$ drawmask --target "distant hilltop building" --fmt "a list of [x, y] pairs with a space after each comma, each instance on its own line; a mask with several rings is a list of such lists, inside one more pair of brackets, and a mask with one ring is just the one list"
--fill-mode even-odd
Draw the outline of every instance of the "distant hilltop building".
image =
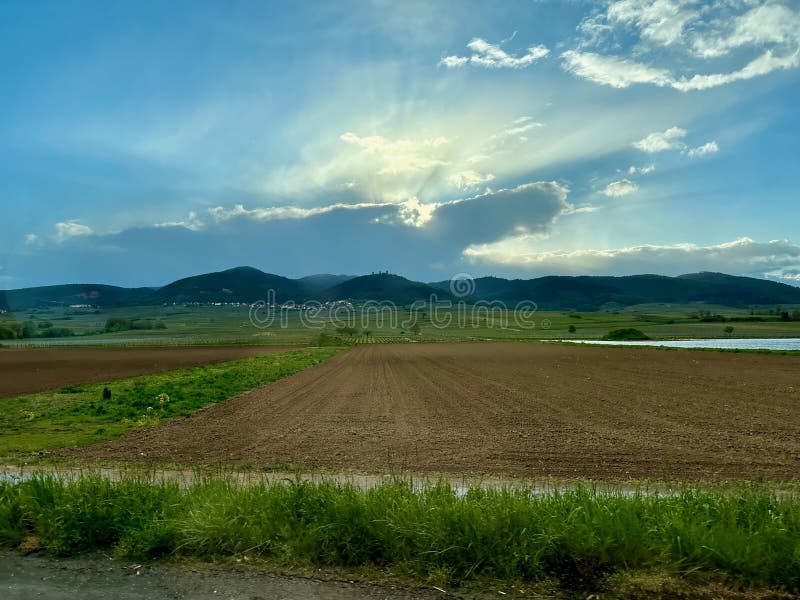
[[76, 309], [89, 309], [93, 308], [93, 306], [89, 304], [73, 304], [69, 305], [69, 308]]

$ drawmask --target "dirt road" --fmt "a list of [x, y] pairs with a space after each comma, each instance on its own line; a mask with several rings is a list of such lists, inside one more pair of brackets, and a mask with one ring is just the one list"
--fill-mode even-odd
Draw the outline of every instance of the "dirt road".
[[121, 563], [102, 558], [56, 559], [37, 555], [24, 557], [4, 551], [0, 556], [0, 596], [6, 600], [29, 600], [33, 598], [46, 598], [50, 600], [104, 600], [109, 598], [129, 600], [221, 599], [262, 600], [279, 598], [283, 600], [343, 600], [356, 599], [383, 600], [418, 599], [452, 597], [432, 590], [406, 589], [388, 585], [376, 585], [303, 577], [293, 577], [252, 572], [237, 572], [211, 568], [148, 566]]
[[14, 396], [72, 385], [93, 383], [133, 376], [238, 359], [296, 348], [296, 346], [232, 346], [228, 347], [171, 347], [149, 348], [76, 348], [28, 349], [0, 349], [0, 398]]
[[532, 476], [616, 478], [644, 477], [703, 479], [748, 478], [793, 478], [800, 475], [800, 358], [787, 356], [507, 343], [503, 344], [424, 344], [359, 346], [305, 371], [165, 425], [132, 433], [121, 439], [67, 452], [73, 456], [96, 459], [129, 459], [194, 463], [245, 461], [266, 466], [282, 463], [372, 471], [395, 469], [429, 472], [476, 472]]

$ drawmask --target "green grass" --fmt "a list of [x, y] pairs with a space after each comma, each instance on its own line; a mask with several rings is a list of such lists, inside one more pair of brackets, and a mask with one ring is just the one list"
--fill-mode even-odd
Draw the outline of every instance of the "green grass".
[[[436, 328], [429, 318], [422, 318], [420, 335], [414, 335], [402, 324], [410, 315], [401, 309], [394, 324], [372, 312], [365, 321], [360, 311], [356, 313], [355, 329], [359, 330], [359, 336], [346, 337], [348, 342], [364, 337], [363, 330], [370, 330], [372, 339], [390, 342], [414, 340], [425, 341], [571, 339], [598, 339], [612, 330], [635, 327], [654, 339], [749, 337], [800, 337], [800, 321], [783, 322], [775, 315], [758, 315], [763, 321], [749, 322], [745, 321], [701, 323], [694, 317], [701, 308], [729, 318], [746, 318], [750, 316], [747, 310], [704, 305], [684, 305], [650, 304], [625, 308], [618, 313], [600, 312], [536, 311], [525, 323], [533, 322], [534, 327], [519, 326], [512, 312], [502, 318], [498, 313], [476, 312], [462, 320], [457, 313], [451, 313], [447, 327]], [[104, 309], [98, 312], [53, 308], [22, 312], [13, 316], [22, 321], [34, 316], [74, 330], [77, 336], [63, 339], [5, 341], [5, 345], [69, 345], [82, 344], [105, 345], [298, 344], [311, 342], [322, 330], [304, 327], [297, 311], [288, 312], [285, 327], [276, 322], [268, 328], [258, 329], [250, 323], [248, 306], [149, 306]], [[104, 328], [107, 320], [115, 318], [162, 322], [167, 329], [96, 333]], [[336, 335], [336, 326], [329, 324], [326, 329], [329, 335]], [[724, 333], [727, 324], [735, 328], [731, 335]], [[449, 318], [442, 313], [442, 323]], [[568, 331], [571, 324], [576, 332]]]
[[140, 561], [167, 555], [211, 559], [235, 556], [263, 557], [283, 566], [368, 567], [438, 585], [484, 579], [507, 581], [558, 580], [563, 588], [588, 590], [601, 588], [608, 577], [631, 571], [654, 570], [677, 577], [724, 582], [738, 587], [771, 587], [800, 592], [800, 499], [793, 496], [778, 497], [765, 488], [754, 485], [732, 489], [699, 489], [687, 487], [672, 494], [642, 492], [623, 494], [586, 487], [537, 495], [523, 488], [472, 488], [459, 494], [446, 483], [419, 488], [398, 480], [367, 489], [341, 483], [288, 481], [239, 485], [231, 479], [209, 479], [186, 487], [134, 476], [115, 481], [88, 474], [73, 480], [39, 474], [21, 483], [0, 483], [0, 544], [13, 547], [26, 541], [63, 555], [110, 548], [120, 557]]
[[[137, 427], [154, 425], [162, 420], [187, 415], [203, 407], [229, 398], [239, 393], [279, 379], [318, 363], [338, 352], [340, 348], [306, 348], [296, 350], [124, 379], [106, 383], [66, 387], [58, 390], [10, 398], [0, 399], [0, 457], [33, 452], [50, 448], [86, 444], [118, 436]], [[106, 385], [113, 392], [110, 400], [102, 400], [102, 391]]]

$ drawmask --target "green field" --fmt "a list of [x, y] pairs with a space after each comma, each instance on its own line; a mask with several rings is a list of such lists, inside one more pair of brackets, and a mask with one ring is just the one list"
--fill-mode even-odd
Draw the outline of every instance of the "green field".
[[[781, 321], [779, 317], [766, 311], [751, 315], [749, 311], [712, 306], [651, 304], [633, 307], [617, 312], [536, 312], [528, 316], [512, 312], [480, 311], [467, 306], [463, 312], [442, 311], [435, 317], [425, 311], [416, 312], [419, 333], [412, 328], [413, 316], [404, 308], [392, 316], [355, 310], [350, 322], [333, 323], [333, 317], [321, 316], [314, 328], [304, 325], [298, 310], [287, 311], [284, 318], [267, 327], [259, 328], [250, 323], [248, 306], [180, 306], [132, 307], [86, 311], [58, 308], [38, 309], [12, 316], [18, 320], [48, 321], [55, 327], [66, 327], [74, 331], [75, 336], [62, 338], [38, 338], [3, 341], [6, 346], [45, 346], [87, 344], [153, 345], [188, 344], [304, 344], [311, 342], [323, 331], [330, 335], [337, 335], [347, 342], [391, 341], [579, 339], [599, 339], [611, 330], [634, 327], [654, 339], [800, 337], [800, 321]], [[163, 324], [163, 329], [102, 332], [109, 318], [149, 320]], [[725, 322], [702, 322], [697, 318], [698, 310], [705, 310], [729, 320]], [[336, 332], [343, 324], [356, 330], [348, 333]], [[734, 327], [731, 333], [725, 327]], [[754, 318], [760, 321], [745, 321]]]
[[[118, 436], [135, 428], [156, 425], [162, 420], [188, 415], [205, 406], [222, 401], [235, 395], [292, 374], [318, 363], [338, 352], [338, 348], [307, 348], [290, 351], [118, 380], [111, 382], [67, 387], [57, 390], [2, 399], [3, 409], [0, 413], [0, 456], [14, 457], [59, 447], [87, 444]], [[112, 391], [112, 399], [103, 401], [101, 392], [107, 384]]]

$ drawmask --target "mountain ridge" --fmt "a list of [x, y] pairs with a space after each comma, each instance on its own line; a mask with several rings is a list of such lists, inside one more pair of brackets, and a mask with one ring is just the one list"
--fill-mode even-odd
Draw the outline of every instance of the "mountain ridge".
[[[130, 288], [100, 284], [71, 284], [0, 290], [0, 310], [19, 310], [43, 306], [85, 304], [102, 307], [181, 303], [252, 302], [268, 299], [268, 291], [273, 290], [275, 302], [319, 300], [387, 301], [406, 306], [417, 300], [429, 300], [434, 293], [439, 300], [458, 300], [451, 292], [449, 280], [429, 283], [415, 281], [387, 272], [359, 276], [320, 274], [293, 279], [245, 266], [178, 279], [160, 288]], [[529, 279], [508, 279], [490, 276], [475, 279], [473, 292], [463, 301], [502, 301], [512, 306], [521, 301], [533, 301], [543, 310], [603, 310], [645, 303], [695, 303], [716, 304], [740, 308], [756, 305], [800, 305], [800, 288], [778, 282], [712, 272], [698, 272], [674, 277], [654, 274], [619, 276], [546, 276]]]

